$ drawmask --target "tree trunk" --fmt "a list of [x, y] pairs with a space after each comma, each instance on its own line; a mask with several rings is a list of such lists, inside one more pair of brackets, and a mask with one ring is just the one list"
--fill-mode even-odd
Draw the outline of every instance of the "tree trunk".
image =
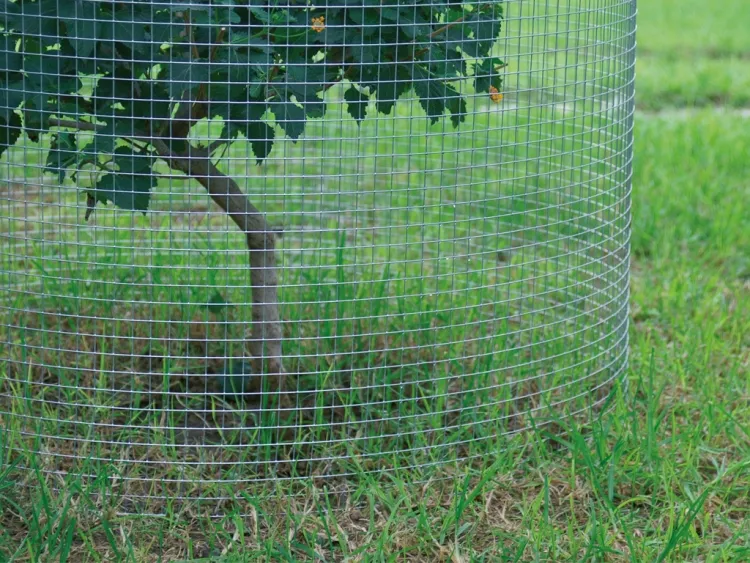
[[285, 375], [282, 354], [283, 332], [280, 319], [277, 290], [278, 282], [275, 252], [276, 234], [269, 226], [263, 214], [254, 206], [232, 178], [224, 174], [211, 162], [209, 151], [190, 147], [188, 154], [168, 156], [164, 155], [171, 167], [178, 170], [195, 179], [206, 189], [210, 196], [229, 216], [241, 231], [245, 233], [249, 256], [249, 264], [253, 298], [251, 334], [247, 344], [255, 374], [265, 374], [269, 379], [268, 392], [284, 393]]
[[[173, 168], [195, 179], [206, 189], [210, 196], [246, 235], [253, 300], [251, 333], [247, 346], [252, 359], [252, 366], [256, 375], [266, 374], [270, 379], [267, 391], [281, 393], [282, 403], [289, 403], [288, 397], [284, 395], [286, 374], [283, 364], [282, 350], [283, 332], [280, 319], [277, 290], [278, 281], [275, 251], [276, 234], [269, 226], [263, 214], [248, 199], [233, 179], [220, 171], [210, 160], [211, 150], [189, 147], [185, 154], [175, 154], [166, 142], [160, 138], [144, 134], [132, 138], [152, 147]], [[102, 127], [94, 123], [67, 119], [50, 118], [50, 125], [88, 131], [97, 131]]]

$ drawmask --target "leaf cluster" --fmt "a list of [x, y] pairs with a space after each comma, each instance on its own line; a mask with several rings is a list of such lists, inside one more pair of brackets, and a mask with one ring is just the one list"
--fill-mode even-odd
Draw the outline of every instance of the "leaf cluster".
[[[502, 2], [461, 3], [454, 0], [328, 0], [320, 5], [313, 0], [172, 0], [167, 2], [68, 0], [0, 0], [0, 154], [15, 142], [23, 129], [33, 141], [46, 131], [54, 134], [47, 165], [64, 179], [67, 169], [79, 170], [84, 163], [99, 174], [89, 197], [129, 209], [146, 210], [153, 181], [150, 168], [157, 155], [147, 139], [162, 138], [175, 154], [189, 154], [188, 132], [201, 118], [221, 118], [224, 126], [218, 145], [243, 137], [249, 140], [259, 163], [269, 155], [279, 129], [294, 141], [303, 134], [306, 120], [322, 117], [325, 112], [324, 92], [339, 82], [347, 84], [344, 96], [349, 114], [359, 123], [371, 112], [390, 113], [399, 97], [412, 89], [433, 124], [448, 112], [453, 127], [465, 120], [467, 108], [461, 80], [472, 81], [477, 93], [500, 90], [502, 61], [489, 56], [502, 22]], [[73, 122], [95, 124], [85, 142]], [[60, 128], [60, 120], [68, 119], [72, 126]]]

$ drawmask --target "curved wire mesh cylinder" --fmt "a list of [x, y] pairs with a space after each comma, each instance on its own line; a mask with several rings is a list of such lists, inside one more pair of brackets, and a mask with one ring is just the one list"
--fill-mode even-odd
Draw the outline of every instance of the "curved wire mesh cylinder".
[[256, 4], [245, 2], [68, 2], [37, 0], [2, 4], [2, 150], [0, 195], [2, 362], [0, 366], [0, 407], [7, 444], [15, 451], [33, 452], [43, 471], [98, 474], [105, 466], [129, 499], [224, 498], [252, 482], [309, 477], [328, 478], [428, 465], [489, 452], [500, 446], [502, 437], [557, 417], [585, 412], [604, 401], [626, 368], [629, 206], [633, 116], [634, 0], [509, 0], [487, 4], [349, 2]]

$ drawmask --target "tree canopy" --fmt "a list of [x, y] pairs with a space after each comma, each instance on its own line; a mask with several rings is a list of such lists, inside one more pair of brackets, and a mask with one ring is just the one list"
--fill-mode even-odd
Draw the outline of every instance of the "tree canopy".
[[[502, 61], [489, 55], [500, 30], [503, 6], [498, 1], [465, 3], [449, 0], [442, 3], [421, 0], [330, 0], [319, 6], [312, 0], [192, 0], [111, 2], [87, 0], [0, 0], [0, 155], [25, 132], [33, 140], [53, 128], [47, 167], [62, 179], [86, 165], [102, 170], [100, 180], [89, 189], [89, 204], [112, 202], [123, 209], [147, 210], [156, 176], [150, 172], [155, 159], [161, 157], [173, 168], [185, 170], [178, 159], [192, 154], [187, 138], [191, 127], [204, 118], [221, 118], [225, 128], [209, 152], [244, 135], [260, 163], [271, 153], [278, 127], [294, 141], [304, 133], [306, 120], [323, 117], [326, 107], [323, 96], [335, 83], [346, 82], [344, 97], [349, 115], [361, 123], [371, 102], [378, 113], [389, 114], [400, 95], [413, 89], [429, 119], [435, 122], [447, 113], [453, 126], [459, 126], [467, 114], [466, 95], [459, 80], [471, 80], [476, 91], [499, 100]], [[93, 131], [94, 140], [81, 147], [76, 130]], [[84, 93], [84, 83], [94, 85]]]

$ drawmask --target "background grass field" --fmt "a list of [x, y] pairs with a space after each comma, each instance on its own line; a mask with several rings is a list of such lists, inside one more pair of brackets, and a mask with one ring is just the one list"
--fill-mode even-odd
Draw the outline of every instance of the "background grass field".
[[[399, 561], [742, 561], [750, 559], [750, 240], [747, 215], [750, 208], [750, 122], [740, 111], [750, 102], [750, 39], [742, 23], [750, 21], [750, 5], [742, 0], [722, 0], [708, 5], [697, 0], [656, 0], [640, 3], [633, 215], [630, 392], [618, 394], [610, 412], [583, 429], [561, 420], [553, 429], [541, 429], [512, 438], [506, 450], [453, 474], [422, 469], [386, 484], [365, 476], [345, 498], [332, 499], [309, 485], [294, 499], [284, 483], [248, 491], [249, 517], [231, 513], [215, 521], [190, 510], [168, 512], [167, 518], [122, 517], [95, 509], [85, 493], [108, 493], [104, 481], [85, 484], [71, 479], [53, 491], [48, 480], [5, 463], [0, 471], [0, 560], [260, 561]], [[44, 487], [30, 494], [22, 486], [29, 482]]]

